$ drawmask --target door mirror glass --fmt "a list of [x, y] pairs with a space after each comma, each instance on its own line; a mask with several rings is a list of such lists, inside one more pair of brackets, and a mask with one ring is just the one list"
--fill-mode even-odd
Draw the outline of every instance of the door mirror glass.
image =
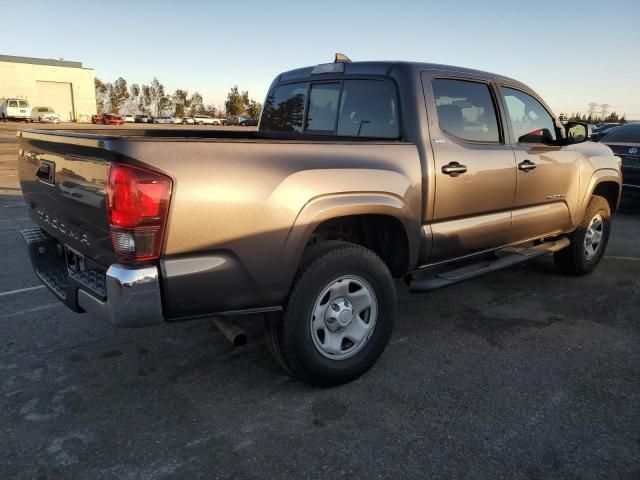
[[589, 129], [587, 124], [585, 123], [570, 122], [565, 125], [566, 136], [568, 143], [572, 144], [579, 143], [583, 142], [587, 140], [589, 136]]

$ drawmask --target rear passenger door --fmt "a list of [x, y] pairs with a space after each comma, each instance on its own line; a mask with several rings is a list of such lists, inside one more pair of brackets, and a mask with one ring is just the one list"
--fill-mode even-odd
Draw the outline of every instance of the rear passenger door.
[[430, 263], [454, 258], [506, 244], [510, 236], [511, 216], [516, 186], [516, 167], [513, 149], [505, 141], [505, 133], [501, 122], [500, 107], [490, 78], [480, 75], [454, 75], [450, 72], [424, 71], [422, 77], [428, 116], [429, 130], [435, 165], [435, 177], [434, 208], [431, 227], [433, 239]]

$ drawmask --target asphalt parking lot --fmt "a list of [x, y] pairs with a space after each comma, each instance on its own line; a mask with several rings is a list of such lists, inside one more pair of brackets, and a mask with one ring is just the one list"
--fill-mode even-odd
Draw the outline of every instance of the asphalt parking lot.
[[334, 389], [314, 389], [287, 377], [271, 358], [261, 336], [261, 323], [257, 316], [241, 320], [251, 337], [248, 346], [235, 350], [207, 319], [146, 329], [123, 330], [67, 310], [35, 279], [18, 231], [31, 224], [20, 196], [15, 161], [15, 124], [0, 124], [0, 245], [2, 253], [0, 287], [0, 478], [156, 479], [215, 478], [367, 478], [546, 479], [550, 478], [613, 479], [640, 479], [640, 206], [630, 203], [614, 217], [612, 237], [605, 257], [595, 273], [577, 279], [556, 274], [549, 257], [428, 294], [411, 295], [400, 282], [396, 332], [383, 357], [368, 374], [353, 383]]

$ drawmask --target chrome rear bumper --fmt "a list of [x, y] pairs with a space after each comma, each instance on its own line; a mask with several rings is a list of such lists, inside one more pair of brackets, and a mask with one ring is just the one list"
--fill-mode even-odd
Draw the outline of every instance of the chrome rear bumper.
[[137, 327], [154, 325], [164, 322], [158, 267], [154, 265], [140, 266], [130, 266], [116, 263], [110, 266], [106, 272], [96, 265], [83, 271], [72, 272], [68, 269], [57, 240], [40, 228], [36, 227], [21, 232], [28, 246], [30, 256], [36, 275], [48, 287], [50, 291], [72, 310], [78, 312], [87, 312], [96, 317], [106, 319], [116, 327]]
[[118, 327], [138, 327], [158, 324], [164, 321], [162, 309], [158, 270], [156, 266], [138, 267], [131, 267], [119, 264], [114, 264], [106, 271], [106, 300], [102, 301], [84, 290], [78, 288], [77, 297], [78, 305], [87, 312], [97, 317], [106, 319]]

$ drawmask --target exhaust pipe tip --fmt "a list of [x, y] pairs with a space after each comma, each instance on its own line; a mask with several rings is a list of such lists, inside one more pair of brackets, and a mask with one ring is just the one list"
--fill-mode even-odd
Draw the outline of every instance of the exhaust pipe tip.
[[231, 342], [234, 347], [241, 347], [247, 344], [247, 335], [243, 332], [238, 332], [232, 340], [230, 339]]
[[237, 326], [230, 323], [224, 319], [220, 318], [214, 318], [214, 323], [228, 341], [235, 347], [241, 347], [246, 345], [248, 338], [246, 333], [242, 329]]

